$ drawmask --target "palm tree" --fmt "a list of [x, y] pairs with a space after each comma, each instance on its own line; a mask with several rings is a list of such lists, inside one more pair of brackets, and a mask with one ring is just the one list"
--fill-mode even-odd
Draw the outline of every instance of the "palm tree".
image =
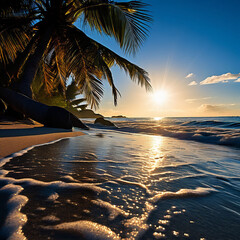
[[[123, 58], [104, 46], [90, 38], [74, 24], [79, 18], [86, 25], [106, 35], [113, 36], [123, 50], [127, 53], [135, 53], [140, 46], [147, 35], [147, 23], [152, 20], [145, 9], [146, 5], [140, 1], [118, 2], [107, 0], [40, 0], [36, 1], [30, 0], [4, 0], [6, 6], [3, 10], [1, 14], [2, 21], [0, 35], [4, 43], [3, 33], [7, 33], [8, 22], [13, 23], [8, 28], [12, 39], [11, 44], [7, 44], [0, 46], [0, 59], [2, 62], [6, 59], [13, 63], [14, 74], [9, 71], [9, 76], [10, 80], [15, 81], [19, 76], [18, 91], [27, 96], [32, 97], [31, 85], [38, 69], [41, 68], [44, 76], [43, 80], [47, 91], [51, 92], [53, 84], [61, 85], [64, 90], [65, 88], [67, 79], [72, 76], [76, 82], [78, 87], [92, 107], [97, 107], [103, 94], [102, 84], [102, 80], [106, 79], [111, 86], [115, 104], [117, 104], [117, 96], [119, 92], [115, 86], [112, 74], [110, 70], [111, 66], [117, 65], [128, 73], [131, 79], [150, 91], [151, 87], [147, 72], [143, 69]], [[17, 37], [15, 31], [20, 30], [22, 40]], [[18, 46], [21, 41], [22, 45]]]

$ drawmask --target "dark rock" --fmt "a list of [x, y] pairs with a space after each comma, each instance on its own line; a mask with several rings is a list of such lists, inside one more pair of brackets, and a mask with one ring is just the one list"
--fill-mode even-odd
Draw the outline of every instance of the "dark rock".
[[46, 116], [44, 125], [50, 127], [61, 128], [70, 129], [73, 127], [77, 127], [79, 128], [88, 130], [89, 128], [84, 124], [75, 116], [71, 113], [65, 109], [60, 107], [55, 106], [51, 106], [48, 110]]
[[14, 91], [10, 89], [2, 88], [0, 86], [0, 97], [14, 110], [32, 119], [49, 127], [58, 128], [70, 129], [74, 126], [86, 129], [88, 128], [76, 117], [71, 113], [65, 109], [58, 107], [54, 106], [50, 106], [37, 102], [22, 94]]
[[24, 114], [17, 111], [9, 105], [8, 105], [6, 110], [5, 111], [4, 115], [11, 118], [13, 120], [21, 120], [25, 119], [25, 118]]
[[107, 120], [106, 120], [102, 117], [98, 118], [94, 121], [94, 124], [100, 124], [104, 126], [115, 126], [113, 123]]
[[72, 127], [71, 117], [70, 113], [66, 110], [62, 108], [54, 106], [51, 106], [47, 111], [43, 124], [48, 127], [59, 128], [71, 129]]
[[73, 127], [77, 127], [82, 129], [89, 130], [89, 129], [86, 125], [82, 123], [80, 119], [79, 119], [74, 115], [70, 113], [71, 115], [71, 119], [72, 125]]

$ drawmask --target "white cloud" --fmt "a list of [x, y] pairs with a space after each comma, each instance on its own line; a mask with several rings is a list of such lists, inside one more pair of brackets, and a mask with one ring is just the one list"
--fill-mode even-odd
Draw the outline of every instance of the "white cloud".
[[185, 78], [190, 78], [194, 76], [194, 74], [193, 73], [189, 73]]
[[237, 105], [235, 104], [214, 104], [216, 105], [208, 104], [202, 104], [198, 109], [200, 110], [198, 111], [205, 112], [212, 112], [225, 113], [229, 111], [231, 107]]
[[206, 104], [202, 104], [199, 108], [200, 111], [203, 112], [220, 112], [225, 111], [225, 108], [222, 106], [216, 105]]
[[209, 77], [204, 80], [200, 82], [200, 85], [213, 84], [223, 82], [225, 83], [229, 81], [230, 80], [237, 80], [234, 82], [240, 82], [240, 80], [237, 78], [240, 78], [240, 72], [239, 74], [225, 73], [227, 74], [218, 75], [214, 75], [210, 77]]
[[197, 82], [195, 81], [193, 81], [188, 84], [189, 86], [193, 86], [197, 85]]

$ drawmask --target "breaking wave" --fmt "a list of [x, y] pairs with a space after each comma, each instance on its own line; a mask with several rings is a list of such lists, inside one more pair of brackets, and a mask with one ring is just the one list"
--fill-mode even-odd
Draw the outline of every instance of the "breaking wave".
[[[191, 140], [206, 143], [222, 145], [240, 148], [240, 117], [220, 117], [216, 118], [166, 118], [159, 120], [155, 120], [151, 118], [138, 118], [116, 119], [109, 119], [114, 122], [116, 126], [113, 130], [132, 133], [138, 133], [151, 134], [172, 137], [183, 140]], [[88, 123], [89, 126], [95, 128], [102, 128], [89, 122]]]

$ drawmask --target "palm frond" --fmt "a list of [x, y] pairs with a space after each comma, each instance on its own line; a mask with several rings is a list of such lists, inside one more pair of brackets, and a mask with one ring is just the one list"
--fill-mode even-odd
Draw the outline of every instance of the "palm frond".
[[88, 103], [90, 103], [91, 108], [97, 109], [99, 105], [100, 101], [103, 96], [103, 93], [102, 82], [93, 75], [89, 73], [88, 72], [86, 79], [85, 77], [84, 83], [82, 87], [82, 90]]
[[55, 70], [54, 71], [54, 67], [50, 66], [48, 63], [44, 62], [42, 64], [43, 73], [44, 75], [43, 84], [47, 93], [49, 94], [47, 95], [51, 95], [51, 94], [53, 91], [54, 87], [56, 87], [55, 82], [57, 74]]
[[[98, 67], [101, 72], [107, 76], [110, 84], [111, 86], [111, 76], [109, 73], [107, 66], [110, 67], [114, 65], [115, 64], [119, 66], [121, 68], [129, 75], [132, 80], [136, 82], [140, 85], [145, 87], [147, 91], [149, 91], [153, 88], [151, 88], [150, 80], [148, 76], [148, 73], [143, 69], [120, 56], [101, 44], [90, 38], [80, 30], [76, 28], [73, 28], [75, 29], [70, 31], [73, 31], [78, 40], [79, 46], [83, 45], [82, 49], [86, 48], [86, 44], [91, 50], [91, 55], [89, 54], [88, 56], [93, 58], [95, 62], [95, 68], [97, 68]], [[98, 60], [98, 64], [96, 66], [96, 59]]]
[[66, 63], [66, 67], [70, 73], [74, 76], [74, 78], [77, 83], [79, 88], [86, 98], [88, 103], [95, 108], [99, 105], [100, 100], [103, 94], [102, 85], [100, 79], [102, 76], [101, 70], [94, 65], [94, 59], [95, 59], [94, 55], [95, 51], [93, 51], [92, 47], [89, 43], [87, 39], [79, 38], [80, 36], [75, 34], [77, 28], [73, 27], [68, 27], [65, 34], [66, 38], [60, 40], [65, 43], [63, 47], [64, 49], [64, 62]]
[[1, 62], [5, 65], [6, 65], [10, 62], [13, 62], [17, 56], [18, 53], [23, 51], [27, 45], [29, 41], [29, 39], [27, 35], [22, 29], [16, 28], [17, 29], [13, 29], [6, 31], [2, 31], [0, 34], [0, 62]]
[[[117, 97], [119, 93], [114, 83], [113, 77], [109, 67], [115, 64], [127, 72], [132, 80], [135, 81], [142, 86], [145, 86], [146, 90], [151, 90], [150, 80], [146, 71], [116, 54], [109, 49], [100, 44], [88, 37], [80, 30], [72, 26], [67, 28], [63, 38], [57, 40], [62, 43], [61, 48], [62, 58], [68, 72], [63, 73], [61, 74], [73, 75], [75, 81], [78, 85], [79, 90], [84, 94], [88, 102], [89, 103], [96, 108], [103, 94], [102, 84], [102, 80], [106, 79], [111, 87], [115, 106], [117, 103]], [[56, 69], [56, 75], [59, 70], [60, 69]], [[52, 61], [56, 58], [52, 57]]]
[[88, 23], [89, 26], [93, 29], [95, 29], [101, 33], [104, 33], [110, 36], [114, 36], [116, 40], [125, 51], [129, 53], [135, 53], [142, 44], [148, 34], [149, 22], [153, 21], [146, 8], [148, 5], [139, 1], [117, 2], [106, 0], [101, 1], [97, 0], [93, 0], [91, 1], [80, 1], [83, 2], [79, 8], [79, 14], [84, 14], [84, 23]]
[[1, 21], [0, 22], [0, 60], [5, 66], [10, 63], [14, 62], [18, 54], [22, 52], [25, 48], [29, 42], [31, 38], [32, 31], [31, 27], [34, 20], [34, 15], [30, 9], [30, 1], [24, 0], [2, 0], [1, 2], [0, 17]]
[[103, 73], [103, 77], [108, 80], [108, 82], [112, 89], [112, 93], [114, 98], [114, 104], [116, 107], [117, 103], [117, 99], [118, 93], [121, 96], [120, 92], [119, 92], [115, 86], [112, 74], [108, 66], [103, 59], [99, 51], [97, 51], [98, 55], [96, 55], [95, 62], [98, 61], [97, 66], [101, 69]]

